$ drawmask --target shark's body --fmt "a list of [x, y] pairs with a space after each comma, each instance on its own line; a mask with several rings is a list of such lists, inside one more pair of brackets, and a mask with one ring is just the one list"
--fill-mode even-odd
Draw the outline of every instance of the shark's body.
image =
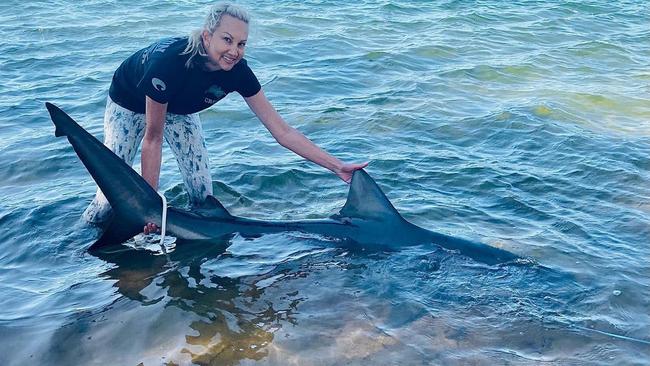
[[[357, 170], [353, 175], [347, 201], [338, 214], [324, 220], [267, 221], [244, 218], [231, 215], [216, 198], [209, 196], [204, 207], [192, 212], [171, 207], [167, 211], [166, 231], [179, 239], [196, 240], [206, 240], [220, 238], [233, 233], [249, 236], [288, 231], [308, 232], [341, 239], [351, 240], [362, 245], [368, 245], [391, 249], [409, 245], [432, 243], [488, 264], [495, 264], [511, 261], [517, 258], [512, 253], [483, 244], [469, 241], [429, 231], [406, 221], [392, 205], [371, 177], [364, 170]], [[113, 219], [99, 240], [92, 245], [90, 249], [119, 244], [141, 232], [145, 223], [152, 222], [161, 227], [162, 199], [144, 179], [121, 159], [85, 130], [63, 111], [50, 103], [45, 103], [56, 127], [55, 136], [66, 136], [81, 160], [110, 203], [113, 209]]]

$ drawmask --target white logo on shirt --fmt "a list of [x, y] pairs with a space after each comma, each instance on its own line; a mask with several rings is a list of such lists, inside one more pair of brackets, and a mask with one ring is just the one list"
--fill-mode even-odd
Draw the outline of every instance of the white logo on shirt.
[[155, 89], [161, 92], [165, 91], [166, 89], [166, 84], [161, 80], [157, 78], [152, 78], [152, 84]]

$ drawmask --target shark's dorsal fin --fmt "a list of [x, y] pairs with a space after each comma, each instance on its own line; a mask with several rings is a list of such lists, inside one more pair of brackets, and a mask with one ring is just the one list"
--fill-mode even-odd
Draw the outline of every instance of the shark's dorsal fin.
[[384, 220], [398, 219], [403, 220], [402, 216], [397, 211], [376, 183], [363, 169], [354, 171], [350, 187], [347, 200], [344, 206], [340, 211], [338, 216], [343, 217]]
[[205, 217], [222, 218], [231, 218], [232, 216], [222, 204], [218, 199], [211, 195], [208, 195], [203, 203], [193, 209], [193, 212]]

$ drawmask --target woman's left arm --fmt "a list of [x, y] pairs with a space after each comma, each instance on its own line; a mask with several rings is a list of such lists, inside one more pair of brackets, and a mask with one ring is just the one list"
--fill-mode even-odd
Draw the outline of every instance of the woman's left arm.
[[321, 149], [296, 129], [288, 125], [274, 108], [264, 94], [262, 89], [256, 95], [244, 98], [249, 107], [256, 115], [280, 145], [309, 160], [323, 167], [332, 171], [344, 181], [350, 183], [353, 172], [358, 169], [364, 168], [369, 163], [353, 164], [347, 164]]

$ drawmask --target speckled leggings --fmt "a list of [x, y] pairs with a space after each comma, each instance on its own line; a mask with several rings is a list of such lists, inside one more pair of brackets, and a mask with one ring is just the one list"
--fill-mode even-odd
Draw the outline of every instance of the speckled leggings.
[[[198, 114], [182, 115], [167, 113], [164, 130], [164, 137], [175, 156], [187, 191], [190, 198], [190, 203], [194, 205], [204, 201], [207, 196], [212, 194], [212, 183], [208, 156], [200, 120]], [[118, 105], [108, 97], [104, 118], [104, 144], [117, 155], [131, 166], [144, 135], [145, 125], [145, 115], [133, 112]], [[83, 218], [89, 222], [101, 224], [107, 221], [111, 215], [111, 207], [102, 192], [98, 189], [95, 197], [83, 214]]]

